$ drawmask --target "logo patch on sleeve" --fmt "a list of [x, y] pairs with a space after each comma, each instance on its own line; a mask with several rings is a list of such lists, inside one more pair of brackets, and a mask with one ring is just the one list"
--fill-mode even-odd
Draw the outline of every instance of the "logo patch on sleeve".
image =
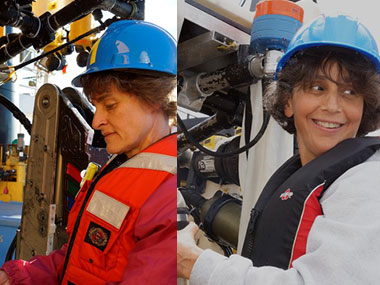
[[288, 188], [285, 192], [280, 195], [281, 200], [285, 201], [286, 200], [290, 199], [293, 195], [295, 193], [291, 192], [290, 188]]
[[107, 245], [111, 235], [111, 232], [105, 228], [91, 221], [87, 231], [86, 236], [84, 241], [96, 247], [102, 251], [106, 248]]

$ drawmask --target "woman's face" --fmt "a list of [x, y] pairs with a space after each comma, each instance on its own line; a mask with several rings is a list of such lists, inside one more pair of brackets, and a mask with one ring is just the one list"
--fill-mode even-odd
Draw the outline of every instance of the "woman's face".
[[158, 129], [157, 124], [158, 117], [163, 113], [147, 105], [135, 96], [119, 91], [115, 86], [111, 86], [108, 91], [102, 94], [96, 94], [92, 102], [96, 109], [92, 124], [93, 128], [101, 131], [105, 139], [107, 146], [107, 151], [112, 154], [118, 154], [125, 153], [129, 158], [144, 149], [159, 138], [157, 134]]
[[302, 165], [304, 165], [333, 147], [340, 142], [346, 139], [355, 137], [360, 125], [362, 117], [364, 103], [363, 96], [354, 92], [351, 85], [341, 81], [337, 64], [333, 63], [330, 67], [331, 78], [336, 82], [330, 81], [320, 70], [317, 74], [316, 78], [309, 87], [296, 86], [290, 99], [285, 107], [285, 115], [290, 118], [294, 115], [294, 121]]

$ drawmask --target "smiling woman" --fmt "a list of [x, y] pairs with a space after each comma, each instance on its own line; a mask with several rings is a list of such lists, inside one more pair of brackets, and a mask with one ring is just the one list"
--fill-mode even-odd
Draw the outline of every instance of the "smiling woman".
[[296, 133], [302, 161], [305, 164], [333, 147], [345, 138], [360, 136], [377, 129], [380, 123], [379, 107], [380, 103], [380, 84], [377, 71], [373, 63], [361, 54], [354, 53], [341, 47], [312, 47], [293, 56], [278, 75], [278, 80], [270, 86], [265, 97], [265, 105], [268, 110], [284, 129], [291, 133]]
[[178, 275], [189, 279], [191, 284], [377, 284], [380, 278], [378, 267], [380, 263], [380, 242], [378, 235], [380, 228], [379, 196], [380, 137], [362, 137], [380, 127], [380, 59], [376, 42], [365, 26], [356, 19], [345, 15], [326, 16], [322, 15], [300, 29], [295, 35], [277, 66], [276, 79], [267, 91], [264, 99], [266, 108], [285, 130], [296, 135], [300, 151], [283, 164], [268, 181], [251, 213], [242, 251], [243, 256], [233, 255], [227, 258], [209, 250], [204, 251], [196, 246], [194, 240], [197, 229], [194, 223], [178, 233], [177, 256]]
[[[294, 54], [282, 71], [278, 73], [278, 80], [269, 87], [265, 97], [265, 104], [267, 109], [283, 128], [292, 134], [297, 132], [292, 118], [285, 115], [284, 110], [287, 103], [292, 94], [295, 87], [305, 90], [317, 87], [312, 85], [315, 83], [318, 76], [326, 79], [332, 83], [339, 83], [340, 88], [347, 87], [358, 95], [362, 95], [364, 100], [364, 108], [363, 119], [358, 130], [357, 136], [362, 136], [378, 128], [380, 121], [380, 115], [378, 111], [380, 86], [377, 69], [374, 65], [373, 62], [361, 54], [353, 52], [345, 48], [329, 46], [317, 46], [319, 47], [310, 48]], [[332, 70], [331, 67], [336, 63], [336, 69]], [[335, 71], [335, 79], [332, 71]]]
[[351, 87], [346, 87], [344, 82], [339, 82], [339, 73], [336, 63], [330, 66], [332, 78], [330, 79], [324, 76], [319, 71], [315, 81], [311, 83], [309, 87], [295, 86], [292, 97], [288, 99], [284, 112], [289, 119], [293, 117], [297, 136], [302, 164], [304, 165], [327, 151], [345, 139], [355, 137], [359, 128], [363, 112], [363, 99], [362, 95], [354, 92]]

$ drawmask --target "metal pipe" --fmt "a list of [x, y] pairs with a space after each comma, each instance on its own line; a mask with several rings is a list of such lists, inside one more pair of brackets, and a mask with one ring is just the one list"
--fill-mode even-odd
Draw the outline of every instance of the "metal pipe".
[[0, 3], [0, 25], [4, 26], [8, 26], [15, 27], [19, 28], [22, 32], [30, 37], [33, 37], [38, 34], [40, 27], [40, 22], [39, 18], [32, 15], [26, 14], [22, 12], [15, 6], [9, 6]]
[[[72, 2], [58, 11], [54, 14], [49, 17], [49, 23], [52, 29], [56, 30], [61, 27], [74, 21], [90, 13], [96, 9], [101, 9], [105, 10], [110, 11], [116, 6], [119, 0], [77, 0]], [[123, 11], [126, 14], [122, 15], [117, 16], [128, 16], [133, 8], [131, 4], [127, 4], [127, 5]], [[122, 11], [117, 11], [120, 13]], [[75, 11], [75, 14], [72, 12]]]
[[3, 63], [33, 45], [36, 50], [43, 47], [55, 39], [55, 31], [60, 28], [90, 13], [96, 9], [102, 9], [110, 11], [118, 16], [127, 17], [134, 11], [134, 5], [132, 4], [126, 3], [120, 0], [75, 0], [51, 16], [49, 12], [47, 12], [39, 17], [42, 26], [37, 35], [33, 39], [21, 33], [16, 39], [0, 49], [0, 64]]
[[208, 96], [204, 101], [200, 112], [207, 114], [210, 114], [210, 109], [213, 114], [219, 111], [223, 112], [227, 114], [235, 114], [238, 108], [239, 104], [239, 100], [245, 95], [236, 90], [232, 89], [226, 94], [216, 91], [212, 96]]
[[198, 76], [197, 85], [200, 91], [207, 94], [210, 94], [215, 91], [250, 84], [256, 80], [258, 80], [258, 78], [251, 74], [250, 67], [250, 61], [249, 59], [240, 64], [234, 64], [218, 70], [208, 73], [201, 74]]
[[4, 26], [6, 25], [15, 27], [15, 25], [17, 25], [20, 20], [21, 15], [21, 12], [13, 6], [10, 6], [9, 3], [6, 2], [5, 4], [4, 2], [0, 4], [0, 25]]
[[23, 34], [22, 34], [10, 42], [0, 49], [0, 64], [4, 63], [23, 51], [32, 46], [32, 39]]
[[[9, 144], [15, 137], [17, 132], [16, 129], [16, 125], [17, 123], [9, 109], [8, 109], [0, 103], [0, 120], [1, 124], [0, 131], [0, 144]], [[15, 84], [10, 81], [0, 87], [0, 94], [7, 98], [10, 101], [16, 103], [17, 99], [17, 94], [15, 91]], [[10, 34], [14, 31], [12, 27], [7, 26], [5, 29], [5, 34]], [[3, 158], [7, 156], [5, 156], [6, 149], [3, 149]], [[8, 63], [9, 65], [13, 64], [10, 60]], [[1, 165], [1, 160], [0, 163]]]

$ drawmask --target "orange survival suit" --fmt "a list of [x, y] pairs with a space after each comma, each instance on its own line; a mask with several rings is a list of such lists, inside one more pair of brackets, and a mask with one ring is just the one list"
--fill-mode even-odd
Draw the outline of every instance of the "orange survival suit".
[[[115, 168], [98, 180], [91, 194], [87, 194], [89, 182], [82, 188], [70, 213], [67, 230], [70, 235], [70, 240], [75, 238], [69, 255], [66, 259], [67, 266], [63, 277], [63, 284], [77, 283], [85, 280], [87, 284], [101, 284], [107, 281], [122, 281], [124, 271], [128, 264], [128, 255], [139, 240], [134, 234], [135, 224], [141, 208], [150, 196], [167, 180], [176, 175], [176, 136], [172, 135], [159, 141]], [[173, 228], [175, 231], [175, 224], [173, 219]], [[173, 196], [177, 193], [172, 189]], [[85, 201], [86, 195], [90, 197]], [[166, 256], [163, 251], [162, 257]], [[111, 160], [107, 166], [113, 162]], [[80, 208], [84, 209], [82, 213]]]

